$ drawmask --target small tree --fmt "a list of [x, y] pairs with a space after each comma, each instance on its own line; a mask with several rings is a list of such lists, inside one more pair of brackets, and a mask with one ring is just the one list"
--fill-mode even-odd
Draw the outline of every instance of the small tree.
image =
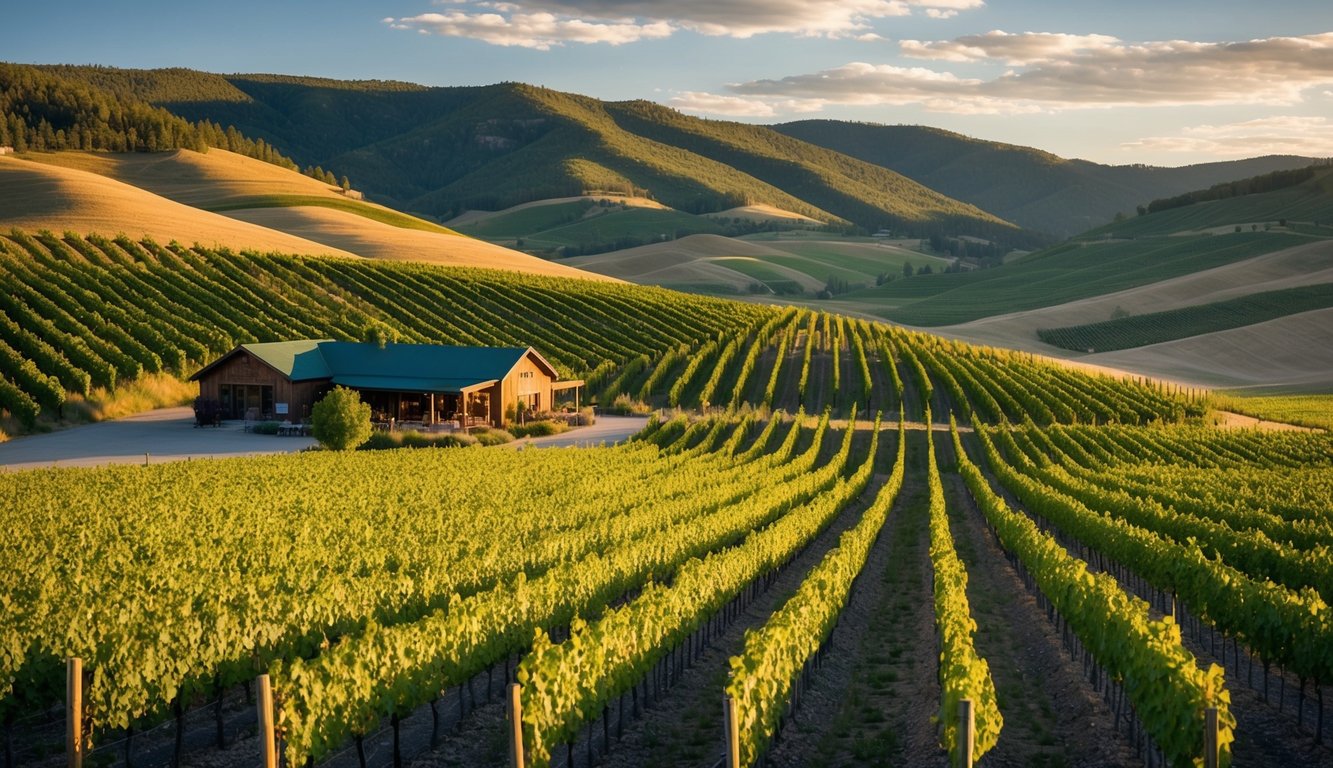
[[345, 174], [341, 179], [340, 184], [342, 191], [345, 193], [351, 189], [351, 183], [348, 177]]
[[371, 410], [369, 405], [361, 401], [359, 394], [353, 390], [342, 387], [336, 387], [313, 406], [311, 433], [324, 446], [331, 450], [349, 450], [362, 444], [370, 437], [372, 429], [370, 420]]

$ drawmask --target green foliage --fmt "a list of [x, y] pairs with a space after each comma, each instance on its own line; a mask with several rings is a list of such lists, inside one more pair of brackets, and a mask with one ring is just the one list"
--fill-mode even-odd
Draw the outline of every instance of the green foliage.
[[1065, 349], [1102, 352], [1130, 348], [1246, 326], [1289, 315], [1333, 306], [1333, 284], [1325, 284], [1256, 293], [1232, 299], [1135, 316], [1124, 316], [1107, 321], [1052, 329], [1038, 329], [1037, 334], [1042, 341]]
[[371, 435], [371, 410], [369, 405], [363, 402], [356, 391], [342, 387], [335, 387], [313, 406], [311, 433], [323, 446], [331, 450], [343, 451], [352, 449], [364, 443]]

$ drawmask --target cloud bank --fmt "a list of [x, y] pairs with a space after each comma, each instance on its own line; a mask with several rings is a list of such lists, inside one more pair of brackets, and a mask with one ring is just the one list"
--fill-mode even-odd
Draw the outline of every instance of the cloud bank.
[[1320, 116], [1272, 116], [1247, 121], [1217, 125], [1202, 125], [1184, 128], [1178, 135], [1149, 137], [1122, 144], [1124, 149], [1198, 153], [1224, 157], [1247, 157], [1272, 154], [1293, 154], [1326, 157], [1333, 157], [1333, 121]]
[[542, 50], [573, 43], [617, 45], [667, 37], [682, 29], [704, 35], [743, 38], [775, 33], [807, 37], [845, 38], [870, 41], [882, 39], [870, 29], [873, 21], [920, 11], [933, 18], [948, 18], [964, 10], [983, 6], [984, 0], [520, 0], [511, 2], [484, 0], [445, 2], [447, 10], [382, 20], [393, 28], [443, 36], [473, 39], [500, 46], [516, 46]]
[[944, 41], [901, 41], [900, 50], [905, 57], [944, 63], [984, 64], [1008, 67], [1000, 74], [983, 78], [962, 78], [945, 69], [856, 62], [807, 74], [728, 85], [730, 95], [770, 103], [796, 99], [806, 103], [857, 105], [921, 105], [932, 111], [972, 114], [1019, 113], [1093, 108], [1204, 105], [1293, 105], [1301, 102], [1309, 89], [1333, 86], [1333, 33], [1216, 43], [1177, 41], [1132, 43], [1103, 35], [992, 32]]

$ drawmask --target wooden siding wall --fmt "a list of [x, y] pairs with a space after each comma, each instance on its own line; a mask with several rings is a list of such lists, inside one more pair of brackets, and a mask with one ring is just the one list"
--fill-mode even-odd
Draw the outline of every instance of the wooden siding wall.
[[246, 351], [242, 350], [232, 358], [210, 371], [199, 380], [201, 397], [216, 400], [221, 400], [221, 388], [222, 384], [265, 385], [273, 387], [274, 403], [288, 403], [289, 411], [287, 415], [265, 414], [279, 420], [299, 421], [308, 418], [314, 403], [328, 386], [326, 381], [292, 382], [279, 372]]

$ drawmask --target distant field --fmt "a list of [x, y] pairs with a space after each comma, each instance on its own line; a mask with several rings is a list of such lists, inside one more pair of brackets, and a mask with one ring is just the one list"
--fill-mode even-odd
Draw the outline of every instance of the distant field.
[[1043, 342], [1074, 351], [1102, 352], [1131, 348], [1241, 327], [1289, 315], [1333, 306], [1333, 284], [1322, 284], [1251, 294], [1232, 299], [1146, 314], [1128, 316], [1101, 322], [1058, 328], [1038, 329], [1037, 335]]
[[1333, 394], [1250, 396], [1224, 392], [1213, 395], [1213, 407], [1258, 418], [1329, 430], [1333, 430]]
[[1131, 288], [1203, 270], [1311, 241], [1308, 237], [1285, 233], [1258, 232], [1208, 236], [1061, 245], [999, 269], [916, 277], [849, 294], [846, 298], [887, 319], [924, 327], [963, 323], [989, 316], [1044, 307]]
[[350, 199], [342, 199], [310, 195], [293, 195], [275, 194], [269, 195], [234, 198], [220, 204], [204, 206], [205, 210], [221, 212], [259, 208], [315, 206], [345, 211], [393, 226], [449, 235], [459, 235], [455, 231], [431, 222], [396, 211]]

